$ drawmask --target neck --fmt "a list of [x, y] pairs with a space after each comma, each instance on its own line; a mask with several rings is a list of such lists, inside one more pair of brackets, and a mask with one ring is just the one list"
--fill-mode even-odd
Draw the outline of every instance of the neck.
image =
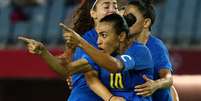
[[148, 30], [143, 30], [141, 33], [137, 34], [133, 37], [133, 41], [135, 41], [145, 44], [147, 43], [150, 33], [150, 31]]
[[118, 53], [123, 54], [123, 52], [125, 52], [128, 48], [129, 46], [130, 48], [130, 44], [131, 45], [133, 41], [132, 42], [131, 38], [128, 39], [123, 42], [121, 42], [119, 48]]

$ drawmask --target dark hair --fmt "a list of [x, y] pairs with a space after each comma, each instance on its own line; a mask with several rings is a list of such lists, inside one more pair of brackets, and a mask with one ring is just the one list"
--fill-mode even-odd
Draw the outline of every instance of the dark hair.
[[101, 19], [100, 22], [109, 22], [113, 23], [113, 27], [114, 27], [116, 32], [118, 35], [122, 32], [125, 32], [127, 35], [127, 37], [129, 33], [129, 29], [127, 24], [125, 20], [121, 15], [117, 14], [112, 14], [108, 15]]
[[77, 10], [73, 16], [71, 23], [72, 24], [72, 28], [78, 33], [82, 35], [86, 32], [93, 28], [94, 28], [94, 21], [90, 14], [90, 11], [96, 0], [85, 0], [80, 6]]
[[151, 30], [151, 26], [152, 26], [155, 20], [155, 12], [152, 2], [154, 1], [152, 0], [131, 0], [129, 3], [129, 5], [132, 5], [137, 6], [140, 11], [141, 13], [142, 11], [143, 16], [146, 18], [150, 18], [151, 20], [151, 25], [149, 29]]

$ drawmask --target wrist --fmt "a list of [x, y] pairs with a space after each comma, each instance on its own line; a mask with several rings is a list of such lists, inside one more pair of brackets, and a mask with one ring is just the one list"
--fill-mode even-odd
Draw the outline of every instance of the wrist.
[[161, 89], [162, 88], [161, 79], [156, 80], [154, 81], [156, 84], [156, 89]]
[[48, 51], [45, 47], [42, 51], [41, 49], [41, 53], [38, 55], [42, 55], [40, 56], [45, 57], [48, 53]]
[[111, 101], [111, 100], [114, 96], [115, 95], [111, 95], [108, 99], [107, 101]]

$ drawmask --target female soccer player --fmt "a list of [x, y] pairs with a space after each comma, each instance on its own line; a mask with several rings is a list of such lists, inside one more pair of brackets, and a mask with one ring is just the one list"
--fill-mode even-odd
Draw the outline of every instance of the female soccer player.
[[[76, 20], [74, 24], [75, 24], [74, 29], [75, 30], [79, 32], [81, 32], [81, 34], [86, 33], [83, 35], [84, 39], [88, 40], [90, 44], [96, 45], [96, 38], [95, 40], [94, 36], [96, 37], [97, 35], [95, 29], [93, 28], [95, 23], [95, 25], [96, 25], [100, 19], [107, 15], [117, 12], [118, 12], [117, 8], [117, 4], [116, 0], [86, 0], [84, 4], [82, 5], [78, 11], [76, 17], [75, 15]], [[92, 92], [88, 87], [84, 78], [84, 75], [82, 74], [76, 74], [75, 76], [74, 74], [72, 79], [73, 84], [73, 88], [70, 95], [68, 99], [68, 101], [97, 101], [102, 100]], [[51, 68], [59, 73], [59, 74], [64, 75], [66, 74], [64, 68], [57, 64], [54, 64], [55, 60], [56, 62], [59, 60], [54, 57], [47, 51], [45, 50], [46, 51], [45, 54], [41, 55], [47, 61]], [[32, 53], [34, 53], [41, 54], [41, 53], [44, 48], [42, 50], [41, 48], [43, 47], [42, 43], [40, 43], [34, 40], [25, 38], [19, 38], [29, 43], [28, 46], [29, 51]], [[76, 51], [74, 55], [74, 60], [75, 60], [79, 59], [82, 54], [82, 50], [78, 49], [76, 49]], [[114, 95], [112, 100], [117, 101], [123, 101], [123, 98], [115, 96]], [[111, 94], [112, 93], [103, 95], [104, 100], [109, 98], [109, 97], [113, 95]], [[94, 16], [93, 17], [93, 19], [92, 19], [90, 15]], [[84, 61], [78, 61], [82, 63]], [[85, 33], [88, 29], [89, 31]], [[74, 64], [70, 64], [73, 66], [74, 66]], [[93, 22], [94, 19], [94, 23]], [[88, 24], [87, 22], [88, 20]]]
[[[105, 16], [114, 13], [118, 13], [117, 4], [116, 0], [96, 0], [91, 7], [91, 5], [84, 5], [89, 9], [86, 9], [84, 10], [88, 12], [81, 12], [87, 14], [87, 16], [79, 16], [78, 25], [80, 22], [81, 24], [83, 20], [81, 20], [82, 18], [83, 17], [88, 19], [84, 19], [90, 22], [86, 23], [84, 24], [94, 24], [93, 26], [89, 27], [89, 31], [84, 34], [83, 37], [86, 40], [91, 44], [94, 46], [97, 46], [96, 42], [97, 38], [97, 33], [95, 29], [94, 28], [98, 23], [100, 19], [101, 19]], [[77, 94], [78, 96], [83, 88], [87, 90], [87, 92], [82, 93], [84, 94], [90, 91], [92, 94], [92, 92], [88, 87], [83, 74], [76, 74], [72, 76], [72, 80], [73, 88], [70, 96], [69, 99], [73, 98], [77, 98]], [[79, 59], [83, 56], [84, 52], [79, 48], [77, 48], [73, 57], [73, 59], [74, 61]], [[98, 95], [101, 96], [104, 100], [108, 100], [112, 95], [111, 93], [109, 94], [108, 95], [109, 91], [107, 91], [108, 93], [105, 92], [100, 94], [105, 94], [103, 95]], [[93, 100], [91, 97], [87, 97], [88, 98], [84, 98], [81, 100], [86, 99], [87, 101], [91, 101]], [[114, 97], [114, 99], [111, 99], [115, 101], [115, 98], [117, 101], [117, 99], [121, 100], [124, 98]], [[87, 27], [80, 24], [82, 26], [78, 27], [78, 31], [80, 27]], [[93, 3], [90, 1], [86, 1], [84, 1], [89, 3], [87, 4]], [[85, 77], [89, 77], [87, 75], [87, 73]], [[96, 82], [98, 82], [98, 79], [96, 79]], [[86, 97], [87, 96], [85, 95], [82, 97]], [[79, 10], [83, 10], [85, 9], [81, 9]], [[99, 85], [102, 86], [101, 84]], [[76, 22], [75, 24], [77, 24]], [[100, 88], [102, 87], [98, 87]]]
[[167, 48], [166, 47], [161, 40], [151, 35], [150, 36], [151, 30], [151, 26], [148, 27], [150, 28], [146, 30], [142, 30], [147, 27], [145, 24], [145, 22], [150, 22], [152, 26], [153, 22], [154, 24], [155, 18], [154, 9], [150, 1], [152, 0], [140, 0], [138, 1], [134, 1], [130, 2], [125, 11], [124, 16], [129, 16], [134, 18], [132, 19], [136, 19], [136, 22], [130, 23], [130, 32], [140, 37], [145, 40], [146, 45], [149, 49], [152, 55], [152, 56], [154, 63], [154, 80], [152, 80], [143, 75], [143, 77], [147, 82], [141, 85], [136, 86], [135, 89], [135, 93], [136, 91], [138, 95], [147, 96], [151, 96], [149, 95], [153, 94], [153, 101], [172, 101], [171, 93], [170, 92], [170, 88], [173, 82], [171, 73], [172, 71], [172, 65], [171, 65], [169, 57]]
[[[98, 42], [97, 40], [98, 45], [99, 53], [103, 55], [105, 55], [100, 52], [106, 53], [104, 54], [110, 55], [110, 53], [113, 57], [117, 56], [117, 60], [121, 60], [121, 63], [124, 63], [124, 69], [120, 69], [118, 73], [113, 73], [117, 71], [115, 71], [115, 67], [111, 67], [110, 69], [106, 68], [107, 69], [99, 68], [95, 68], [96, 71], [98, 71], [99, 77], [104, 84], [112, 93], [113, 94], [119, 96], [123, 96], [128, 101], [151, 101], [150, 97], [145, 97], [137, 96], [135, 92], [132, 90], [134, 86], [138, 84], [142, 84], [144, 81], [141, 76], [141, 75], [145, 74], [152, 78], [153, 73], [152, 70], [152, 61], [151, 56], [148, 49], [146, 47], [140, 40], [133, 42], [135, 39], [129, 35], [127, 30], [129, 29], [124, 26], [124, 22], [121, 17], [121, 16], [114, 14], [107, 16], [103, 18], [97, 26], [96, 28], [98, 33]], [[92, 66], [94, 64], [93, 63], [87, 56], [86, 60], [87, 59]], [[105, 62], [106, 65], [109, 62]], [[93, 66], [91, 67], [95, 67], [97, 66]], [[99, 60], [102, 61], [104, 60]]]
[[[64, 37], [68, 45], [69, 44], [75, 44], [84, 50], [95, 62], [97, 64], [100, 66], [105, 68], [106, 69], [100, 71], [101, 73], [100, 72], [101, 77], [105, 78], [106, 79], [102, 80], [107, 87], [111, 88], [112, 93], [115, 95], [124, 97], [129, 101], [134, 100], [132, 101], [141, 100], [151, 101], [150, 97], [141, 97], [136, 95], [131, 89], [135, 86], [134, 85], [143, 83], [144, 80], [142, 79], [141, 75], [145, 74], [150, 76], [151, 78], [152, 74], [152, 66], [151, 57], [148, 50], [143, 43], [141, 43], [135, 42], [135, 38], [133, 37], [128, 39], [127, 44], [120, 45], [120, 41], [118, 40], [124, 40], [119, 37], [124, 37], [125, 39], [126, 34], [125, 36], [126, 31], [124, 31], [125, 27], [119, 26], [125, 23], [121, 20], [121, 16], [116, 14], [112, 14], [105, 17], [104, 17], [96, 27], [97, 30], [99, 35], [98, 40], [99, 49], [96, 49], [96, 48], [92, 46], [78, 34], [72, 30], [67, 29], [73, 33], [64, 33]], [[112, 78], [109, 82], [110, 72], [112, 73], [121, 72], [117, 74], [116, 80], [114, 80], [115, 83], [113, 84], [113, 80]], [[95, 67], [93, 62], [87, 55], [83, 55], [83, 59], [84, 58], [93, 66], [91, 67]], [[110, 56], [112, 52], [113, 53], [112, 55], [119, 54], [121, 55], [118, 57]], [[114, 32], [115, 33], [121, 34], [115, 36]], [[100, 40], [100, 38], [101, 40], [102, 38], [103, 42], [102, 45]], [[111, 85], [109, 86], [108, 84], [111, 80]], [[121, 88], [114, 88], [117, 86]], [[122, 33], [122, 29], [123, 31], [125, 33]], [[123, 82], [125, 85], [124, 87]]]

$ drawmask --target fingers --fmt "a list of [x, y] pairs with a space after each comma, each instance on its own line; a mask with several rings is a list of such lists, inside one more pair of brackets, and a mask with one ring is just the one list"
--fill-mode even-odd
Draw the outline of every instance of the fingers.
[[64, 24], [60, 22], [59, 25], [61, 27], [64, 29], [67, 29], [67, 26]]
[[32, 47], [28, 47], [28, 51], [33, 54], [37, 54], [36, 53]]
[[76, 38], [69, 36], [64, 36], [66, 46], [70, 48], [73, 48], [77, 46], [79, 42]]
[[145, 96], [150, 96], [152, 93], [149, 91], [143, 91], [145, 92], [136, 93], [136, 95]]
[[30, 53], [35, 54], [41, 54], [42, 52], [43, 51], [39, 48], [41, 48], [40, 44], [27, 44], [27, 48]]
[[138, 92], [143, 92], [151, 89], [148, 87], [144, 87], [146, 88], [136, 89], [133, 91]]
[[32, 43], [33, 41], [34, 40], [24, 37], [20, 36], [19, 35], [18, 40], [20, 40], [26, 43]]
[[29, 52], [33, 54], [40, 54], [43, 52], [41, 51], [45, 49], [42, 43], [39, 42], [32, 39], [20, 36], [19, 35], [18, 39], [26, 43], [26, 46]]
[[24, 41], [29, 41], [30, 39], [25, 37], [19, 36], [18, 39]]
[[155, 93], [155, 91], [157, 88], [153, 81], [150, 79], [149, 80], [149, 81], [141, 85], [139, 85], [135, 86], [135, 90], [133, 91], [135, 91], [137, 95], [146, 96], [150, 96], [154, 91]]
[[148, 96], [152, 94], [151, 91], [151, 89], [146, 83], [141, 85], [136, 86], [134, 91], [135, 91], [137, 95], [146, 96]]
[[72, 80], [71, 76], [67, 76], [66, 81], [69, 88], [70, 89], [72, 89]]
[[59, 24], [61, 28], [62, 27], [65, 31], [66, 30], [63, 35], [64, 38], [67, 46], [70, 48], [74, 48], [79, 45], [79, 43], [82, 38], [81, 36], [72, 29], [62, 23]]
[[140, 89], [148, 86], [147, 85], [145, 82], [144, 84], [135, 86], [135, 89]]
[[32, 39], [20, 36], [19, 35], [18, 40], [20, 40], [28, 44], [34, 44], [32, 45], [36, 44], [39, 44], [39, 42]]
[[67, 26], [62, 23], [59, 23], [59, 26], [66, 31], [71, 32], [69, 33], [64, 33], [64, 37], [66, 34], [66, 36], [70, 35], [71, 36], [78, 37], [76, 38], [82, 37], [72, 29], [71, 28]]
[[75, 31], [62, 23], [59, 23], [59, 26], [63, 28], [64, 30], [69, 31], [73, 33], [75, 33]]

